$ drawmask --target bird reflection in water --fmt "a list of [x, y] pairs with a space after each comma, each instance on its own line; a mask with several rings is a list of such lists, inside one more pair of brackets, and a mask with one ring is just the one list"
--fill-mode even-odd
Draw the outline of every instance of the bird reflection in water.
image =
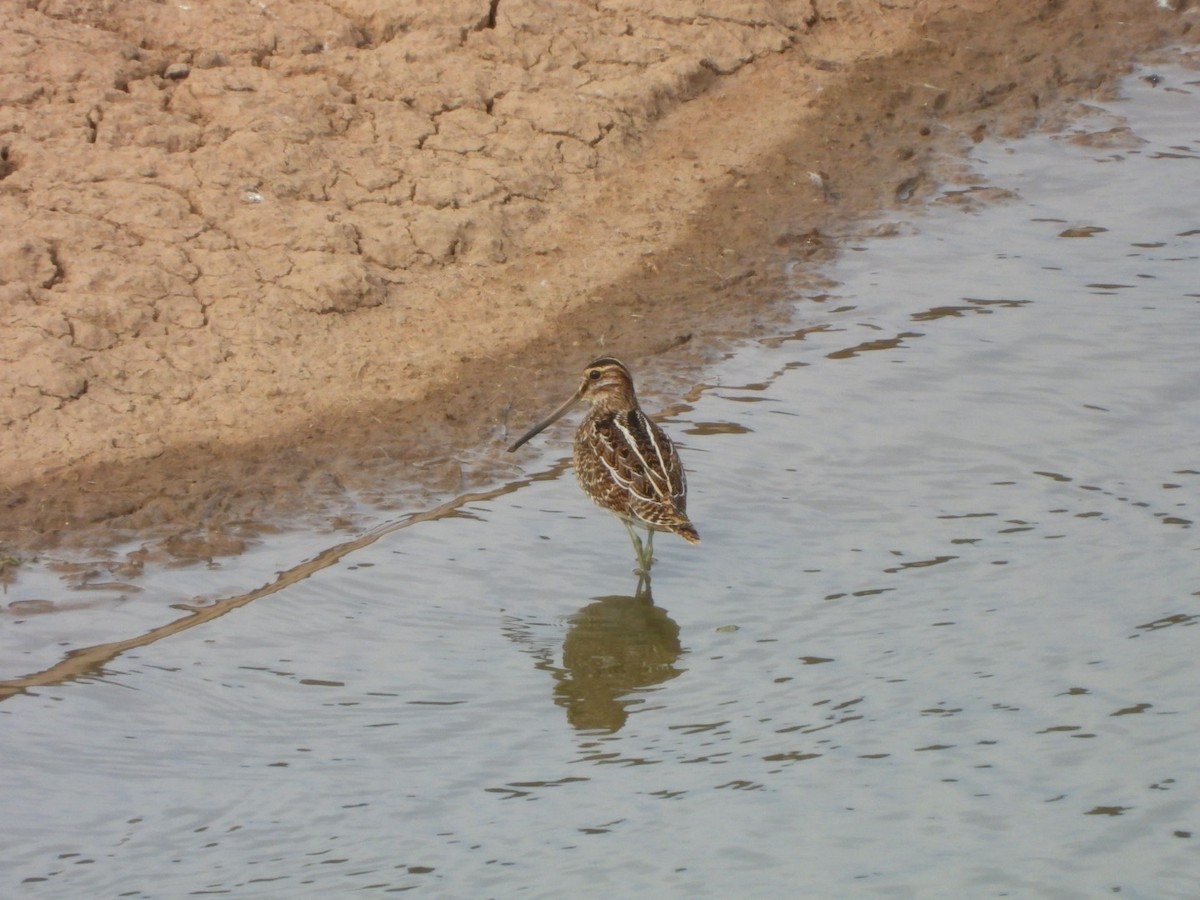
[[643, 582], [635, 596], [610, 596], [597, 598], [570, 617], [562, 649], [562, 668], [555, 672], [554, 702], [566, 710], [568, 722], [577, 729], [617, 731], [624, 725], [631, 707], [644, 702], [643, 698], [628, 695], [676, 678], [683, 671], [675, 665], [682, 651], [678, 624], [653, 602], [648, 587]]
[[679, 625], [660, 607], [655, 605], [647, 579], [639, 579], [634, 595], [599, 596], [557, 624], [566, 626], [566, 635], [561, 640], [561, 666], [557, 664], [561, 631], [546, 622], [509, 617], [502, 630], [508, 638], [524, 647], [535, 660], [535, 668], [549, 673], [554, 680], [553, 701], [565, 710], [569, 724], [580, 730], [615, 732], [623, 727], [631, 709], [645, 701], [635, 694], [671, 680], [684, 672], [675, 665], [682, 654]]

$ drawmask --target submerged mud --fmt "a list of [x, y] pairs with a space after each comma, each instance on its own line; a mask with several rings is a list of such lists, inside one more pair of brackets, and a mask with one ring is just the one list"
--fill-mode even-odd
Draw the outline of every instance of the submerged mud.
[[389, 504], [409, 490], [456, 491], [486, 482], [509, 464], [496, 452], [602, 350], [663, 378], [710, 359], [726, 335], [755, 330], [784, 289], [783, 260], [829, 257], [847, 221], [925, 197], [954, 163], [954, 151], [986, 136], [1022, 133], [1061, 113], [1061, 101], [1102, 90], [1141, 49], [1188, 37], [1195, 14], [1146, 2], [918, 2], [903, 10], [872, 2], [681, 2], [654, 14], [633, 3], [407, 3], [204, 4], [0, 2], [8, 25], [0, 40], [0, 211], [10, 226], [0, 238], [0, 541], [15, 548], [158, 534], [169, 552], [186, 557], [237, 551], [250, 524], [296, 515], [347, 516], [357, 500]]

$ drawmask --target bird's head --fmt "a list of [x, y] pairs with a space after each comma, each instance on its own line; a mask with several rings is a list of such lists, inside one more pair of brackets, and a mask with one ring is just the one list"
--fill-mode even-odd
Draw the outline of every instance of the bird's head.
[[511, 453], [534, 436], [559, 419], [577, 403], [586, 399], [594, 408], [616, 411], [636, 408], [637, 403], [632, 378], [627, 368], [619, 361], [610, 357], [602, 357], [593, 361], [583, 370], [581, 383], [576, 393], [560, 407], [532, 428], [508, 449]]
[[637, 404], [632, 377], [627, 368], [618, 360], [608, 357], [602, 357], [591, 362], [582, 372], [582, 382], [577, 393], [577, 399], [587, 400], [594, 406], [609, 406], [615, 409], [631, 408]]

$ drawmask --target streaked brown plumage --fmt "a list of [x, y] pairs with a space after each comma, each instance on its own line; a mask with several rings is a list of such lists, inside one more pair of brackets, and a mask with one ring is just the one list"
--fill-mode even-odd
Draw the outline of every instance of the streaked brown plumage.
[[[585, 399], [592, 407], [577, 430], [574, 445], [575, 474], [585, 494], [602, 507], [618, 516], [626, 526], [637, 554], [641, 573], [648, 574], [652, 559], [652, 542], [655, 531], [672, 531], [692, 543], [699, 543], [699, 535], [686, 514], [686, 477], [677, 452], [667, 434], [644, 414], [638, 404], [631, 375], [622, 362], [603, 356], [584, 368], [582, 384], [574, 396], [508, 448], [512, 452]], [[645, 527], [648, 537], [644, 546], [633, 526]]]

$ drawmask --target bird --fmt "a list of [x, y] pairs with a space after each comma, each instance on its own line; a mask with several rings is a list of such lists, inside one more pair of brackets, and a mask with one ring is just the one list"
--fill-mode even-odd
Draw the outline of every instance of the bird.
[[[686, 475], [677, 451], [667, 434], [643, 412], [637, 400], [632, 375], [624, 364], [610, 356], [593, 360], [583, 369], [580, 387], [564, 404], [529, 430], [508, 448], [511, 453], [563, 416], [580, 401], [590, 402], [590, 409], [576, 431], [573, 454], [575, 474], [584, 493], [599, 506], [617, 516], [625, 526], [638, 558], [637, 575], [648, 579], [652, 562], [653, 537], [656, 532], [673, 532], [694, 545], [701, 540], [686, 511]], [[647, 536], [644, 544], [635, 529], [644, 528]]]

